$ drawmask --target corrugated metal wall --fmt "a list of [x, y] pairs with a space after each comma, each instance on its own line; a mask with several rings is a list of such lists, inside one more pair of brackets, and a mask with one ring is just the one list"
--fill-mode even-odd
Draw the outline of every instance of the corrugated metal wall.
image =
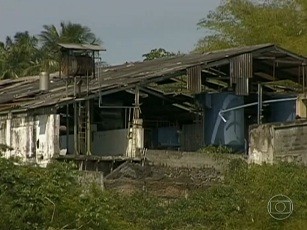
[[230, 61], [230, 85], [236, 84], [235, 91], [238, 96], [239, 95], [249, 95], [249, 78], [253, 78], [253, 58], [251, 53], [246, 53], [232, 58]]
[[201, 92], [201, 66], [193, 66], [195, 67], [188, 68], [187, 71], [188, 80], [187, 85], [187, 89], [191, 92], [196, 94]]

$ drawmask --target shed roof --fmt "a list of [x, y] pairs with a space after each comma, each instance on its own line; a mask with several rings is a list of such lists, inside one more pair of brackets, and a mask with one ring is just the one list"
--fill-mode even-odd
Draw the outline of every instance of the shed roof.
[[[98, 77], [89, 79], [88, 86], [86, 82], [86, 78], [83, 78], [83, 83], [81, 89], [82, 94], [81, 98], [76, 99], [74, 96], [74, 87], [71, 79], [66, 89], [66, 77], [59, 77], [58, 74], [51, 76], [49, 92], [43, 93], [39, 91], [39, 76], [36, 76], [11, 80], [0, 81], [0, 112], [5, 113], [12, 111], [20, 111], [29, 110], [42, 107], [55, 106], [72, 103], [76, 100], [83, 100], [91, 97], [93, 98], [98, 96], [99, 91], [102, 95], [106, 95], [125, 90], [135, 87], [136, 85], [145, 86], [150, 83], [162, 81], [173, 78], [174, 74], [183, 73], [187, 68], [200, 65], [204, 68], [221, 65], [229, 63], [230, 58], [246, 53], [252, 53], [254, 58], [265, 59], [275, 58], [275, 60], [281, 60], [289, 65], [296, 65], [306, 63], [307, 59], [304, 57], [285, 50], [273, 44], [264, 44], [260, 45], [230, 49], [200, 54], [195, 54], [181, 55], [149, 61], [130, 63], [126, 63], [121, 65], [99, 68], [96, 73]], [[286, 70], [290, 77], [296, 77], [297, 71], [290, 68]], [[87, 88], [89, 89], [87, 94]]]
[[58, 43], [58, 44], [62, 49], [73, 50], [79, 50], [96, 51], [105, 51], [107, 50], [102, 47], [103, 46], [88, 44], [83, 44], [67, 43]]

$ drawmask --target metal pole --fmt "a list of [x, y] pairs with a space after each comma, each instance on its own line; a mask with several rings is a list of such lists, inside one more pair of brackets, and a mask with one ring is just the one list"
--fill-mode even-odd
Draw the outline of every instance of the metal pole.
[[78, 117], [77, 110], [77, 104], [75, 101], [74, 106], [74, 151], [77, 156], [78, 154], [78, 140], [77, 135], [78, 135], [77, 131], [78, 133], [77, 124]]
[[[68, 154], [69, 138], [69, 105], [66, 105], [66, 144], [67, 152]], [[68, 97], [68, 80], [66, 77], [66, 97]], [[61, 71], [60, 72], [61, 74]]]
[[[254, 102], [252, 103], [246, 104], [239, 106], [238, 106], [223, 110], [221, 110], [218, 114], [224, 122], [227, 122], [225, 118], [221, 115], [224, 113], [240, 109], [256, 105], [258, 105], [258, 102]], [[277, 102], [292, 101], [297, 100], [297, 97], [293, 97], [295, 98], [286, 98], [278, 99], [266, 100], [262, 102], [262, 104], [277, 103]]]
[[138, 110], [140, 110], [139, 106], [140, 108], [139, 99], [139, 88], [140, 87], [136, 86], [135, 91], [135, 108], [134, 119], [139, 119], [140, 111]]
[[69, 139], [69, 105], [67, 105], [66, 108], [66, 144], [67, 152], [68, 154]]
[[89, 93], [89, 78], [88, 69], [87, 72], [87, 94], [86, 94], [88, 97]]
[[276, 76], [276, 63], [274, 58], [273, 63], [273, 79], [275, 82]]
[[302, 75], [303, 79], [303, 91], [305, 95], [305, 64], [302, 64], [302, 73], [303, 77]]
[[258, 87], [258, 103], [257, 118], [257, 123], [258, 125], [262, 123], [262, 110], [263, 106], [262, 105], [263, 101], [262, 96], [262, 86], [259, 82]]
[[87, 108], [87, 130], [86, 128], [87, 132], [87, 155], [91, 155], [91, 123], [90, 110], [91, 112], [90, 108], [90, 104], [91, 106], [90, 100], [87, 100], [86, 106]]
[[[95, 71], [95, 51], [92, 51], [92, 67], [93, 77], [94, 79], [96, 74]], [[98, 50], [98, 54], [99, 56], [99, 52]]]
[[[77, 155], [78, 155], [78, 136], [77, 138], [78, 133], [76, 132], [78, 132], [77, 125], [78, 116], [77, 111], [77, 104], [78, 103], [74, 102], [74, 130], [74, 154]], [[74, 98], [76, 98], [76, 77], [74, 77]]]
[[125, 108], [124, 111], [124, 129], [128, 128], [127, 127], [127, 108]]

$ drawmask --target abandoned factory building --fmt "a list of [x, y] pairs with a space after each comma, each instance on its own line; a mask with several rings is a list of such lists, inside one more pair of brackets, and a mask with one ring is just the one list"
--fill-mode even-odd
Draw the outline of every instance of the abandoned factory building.
[[267, 44], [230, 49], [200, 54], [190, 54], [107, 67], [97, 66], [98, 54], [103, 48], [96, 46], [68, 44], [60, 44], [63, 55], [60, 72], [53, 74], [43, 73], [39, 76], [0, 81], [0, 143], [9, 147], [4, 152], [5, 157], [16, 156], [40, 164], [46, 164], [52, 157], [77, 155], [106, 156], [118, 156], [130, 158], [140, 157], [145, 149], [170, 149], [184, 151], [195, 151], [204, 146], [215, 145], [225, 145], [243, 153], [248, 151], [250, 125], [277, 122], [294, 121], [297, 117], [306, 118], [306, 101], [304, 95], [306, 84], [306, 58], [288, 51], [273, 44]]

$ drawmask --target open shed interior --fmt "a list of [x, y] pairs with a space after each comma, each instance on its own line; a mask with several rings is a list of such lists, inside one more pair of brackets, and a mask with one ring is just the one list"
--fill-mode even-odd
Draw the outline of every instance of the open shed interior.
[[[249, 125], [257, 123], [291, 121], [298, 115], [297, 96], [306, 90], [306, 58], [292, 53], [272, 44], [264, 44], [199, 54], [191, 54], [153, 60], [99, 68], [96, 64], [97, 60], [94, 50], [103, 50], [99, 47], [89, 47], [62, 45], [65, 55], [70, 55], [70, 49], [77, 49], [77, 54], [85, 52], [88, 56], [70, 56], [65, 59], [70, 69], [51, 76], [46, 76], [47, 87], [41, 88], [42, 78], [38, 77], [1, 81], [0, 86], [0, 113], [5, 116], [9, 114], [13, 117], [21, 113], [34, 117], [43, 114], [60, 114], [60, 148], [62, 154], [101, 155], [121, 155], [132, 156], [126, 153], [138, 149], [173, 149], [185, 151], [195, 151], [203, 146], [216, 145], [229, 146], [242, 151], [246, 150]], [[81, 71], [72, 64], [77, 57], [89, 66]], [[300, 117], [306, 117], [306, 105], [303, 98], [300, 108]]]

